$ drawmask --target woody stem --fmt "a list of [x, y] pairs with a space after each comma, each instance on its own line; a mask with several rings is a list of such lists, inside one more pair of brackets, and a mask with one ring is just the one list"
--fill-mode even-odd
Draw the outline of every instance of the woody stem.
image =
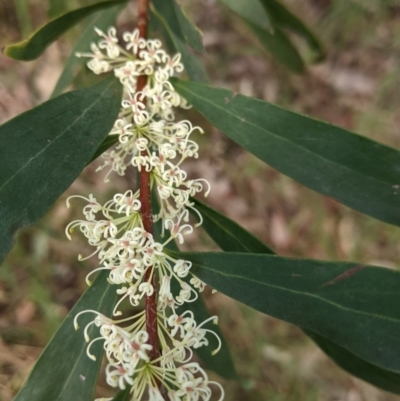
[[[153, 268], [148, 268], [145, 274], [144, 281], [147, 282], [151, 281], [154, 291], [151, 296], [145, 295], [146, 330], [149, 336], [148, 343], [153, 346], [149, 356], [151, 360], [157, 359], [160, 355], [158, 339], [157, 318], [157, 302], [156, 279], [156, 275], [152, 273]], [[154, 230], [152, 216], [151, 191], [150, 178], [150, 172], [143, 168], [140, 171], [140, 197], [142, 218], [144, 229], [149, 233], [154, 235]], [[147, 39], [148, 18], [149, 0], [138, 0], [138, 25], [140, 38]], [[147, 84], [147, 75], [142, 75], [138, 77], [137, 86], [137, 92], [142, 91]], [[142, 152], [142, 156], [147, 156], [147, 154]]]

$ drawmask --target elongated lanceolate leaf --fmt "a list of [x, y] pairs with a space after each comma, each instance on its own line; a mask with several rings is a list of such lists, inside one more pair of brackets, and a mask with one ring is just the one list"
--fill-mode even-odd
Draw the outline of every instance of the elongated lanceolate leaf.
[[400, 374], [398, 373], [387, 370], [367, 362], [329, 340], [308, 330], [303, 331], [330, 357], [342, 368], [354, 375], [382, 389], [393, 393], [400, 394]]
[[15, 12], [18, 20], [19, 25], [19, 29], [22, 35], [25, 36], [29, 35], [32, 30], [31, 20], [30, 15], [29, 8], [29, 4], [28, 0], [20, 0], [18, 1], [14, 1], [13, 4], [15, 8]]
[[267, 14], [258, 0], [222, 0], [220, 1], [229, 7], [238, 14], [256, 35], [261, 43], [274, 57], [277, 61], [284, 65], [292, 71], [298, 73], [303, 73], [305, 68], [304, 63], [300, 55], [287, 36], [276, 26], [272, 26]]
[[181, 54], [182, 60], [185, 67], [185, 71], [186, 71], [190, 79], [196, 82], [208, 82], [209, 80], [206, 72], [200, 60], [195, 55], [191, 53], [181, 41], [172, 34], [171, 39], [177, 52]]
[[182, 62], [189, 77], [192, 81], [203, 82], [207, 82], [208, 78], [203, 66], [197, 57], [189, 51], [184, 42], [181, 41], [171, 28], [163, 15], [151, 3], [150, 6], [153, 22], [158, 22], [157, 26], [161, 31], [166, 40], [171, 52], [177, 52], [181, 54]]
[[152, 4], [158, 14], [162, 15], [169, 29], [181, 42], [185, 43], [195, 50], [201, 53], [204, 51], [202, 40], [202, 35], [198, 28], [192, 23], [175, 0], [152, 0]]
[[231, 9], [245, 21], [250, 28], [256, 35], [262, 44], [274, 57], [279, 62], [292, 71], [298, 73], [303, 73], [305, 68], [304, 62], [300, 54], [287, 35], [280, 28], [287, 28], [305, 39], [310, 48], [315, 55], [313, 61], [321, 61], [324, 57], [324, 52], [318, 40], [303, 22], [282, 5], [276, 1], [262, 0], [219, 0]]
[[[230, 252], [273, 253], [268, 247], [243, 228], [225, 216], [212, 209], [196, 200], [192, 199], [195, 203], [198, 210], [202, 215], [204, 221], [202, 226], [215, 242], [225, 251]], [[385, 390], [400, 394], [400, 374], [379, 367], [367, 362], [353, 354], [344, 348], [321, 336], [309, 330], [303, 330], [311, 339], [341, 367], [356, 376], [376, 386]]]
[[271, 21], [267, 11], [258, 0], [219, 0], [224, 4], [241, 17], [251, 30], [255, 33], [263, 47], [274, 56], [277, 61], [293, 72], [300, 74], [304, 73], [305, 65], [299, 53], [285, 33], [279, 29], [279, 27]]
[[88, 164], [94, 160], [101, 155], [111, 147], [117, 143], [118, 141], [118, 137], [117, 135], [113, 135], [111, 136], [107, 136], [100, 145], [97, 149], [90, 161], [89, 160]]
[[4, 54], [11, 58], [24, 61], [34, 60], [42, 54], [46, 48], [63, 34], [84, 18], [99, 10], [115, 6], [116, 4], [126, 2], [126, 0], [113, 0], [111, 1], [105, 1], [69, 12], [49, 22], [40, 28], [29, 37], [21, 42], [15, 44], [9, 45], [4, 48]]
[[270, 255], [220, 252], [222, 253], [171, 253], [176, 257], [192, 261], [193, 265], [192, 272], [202, 280], [223, 293], [264, 313], [314, 332], [337, 344], [365, 361], [390, 371], [400, 373], [400, 339], [397, 335], [400, 325], [400, 311], [398, 307], [400, 300], [400, 272], [384, 268], [359, 265], [352, 263], [329, 262], [281, 257]]
[[[95, 342], [89, 350], [96, 358], [96, 362], [89, 358], [86, 353], [87, 343], [84, 338], [83, 331], [86, 325], [97, 317], [92, 313], [82, 314], [78, 321], [80, 329], [76, 332], [73, 322], [75, 317], [79, 312], [89, 309], [95, 310], [107, 316], [111, 314], [116, 298], [116, 289], [107, 282], [107, 272], [102, 272], [69, 313], [62, 324], [40, 356], [33, 369], [27, 381], [17, 395], [14, 401], [42, 401], [46, 400], [57, 401], [87, 401], [93, 399], [103, 352], [103, 345], [101, 341]], [[89, 330], [89, 335], [92, 340], [99, 336], [99, 330], [93, 325]]]
[[272, 33], [265, 30], [252, 23], [247, 22], [248, 25], [258, 38], [261, 44], [267, 49], [278, 62], [285, 66], [293, 72], [301, 74], [305, 71], [305, 65], [299, 53], [284, 32], [277, 27], [275, 27]]
[[236, 94], [229, 90], [207, 86], [202, 84], [173, 79], [172, 82], [179, 93], [184, 97], [206, 118], [215, 126], [245, 149], [281, 172], [310, 188], [324, 195], [329, 196], [356, 210], [391, 224], [400, 225], [400, 152], [396, 150], [340, 128], [284, 109], [264, 101]]
[[229, 8], [241, 17], [262, 29], [272, 32], [273, 28], [269, 17], [266, 11], [263, 7], [259, 0], [221, 0], [219, 1]]
[[315, 54], [315, 61], [322, 61], [325, 57], [325, 51], [320, 42], [313, 33], [302, 20], [288, 10], [283, 4], [276, 0], [261, 0], [261, 2], [264, 6], [274, 25], [280, 26], [282, 28], [286, 28], [292, 31], [302, 37], [306, 40], [310, 48]]
[[248, 232], [235, 222], [227, 217], [194, 198], [189, 199], [194, 203], [196, 208], [202, 216], [203, 220], [202, 226], [209, 235], [224, 251], [235, 252], [262, 253], [268, 253], [272, 254], [275, 253], [257, 238]]
[[81, 68], [89, 59], [81, 57], [79, 59], [76, 55], [77, 52], [90, 52], [90, 45], [92, 42], [96, 42], [100, 39], [94, 29], [95, 27], [103, 31], [106, 31], [108, 27], [114, 25], [116, 17], [124, 7], [124, 5], [118, 5], [106, 10], [99, 11], [92, 15], [85, 25], [85, 28], [81, 36], [76, 43], [70, 55], [66, 61], [64, 68], [51, 96], [51, 97], [55, 97], [62, 93], [62, 91], [68, 87]]
[[62, 14], [66, 13], [68, 10], [68, 6], [67, 1], [69, 0], [49, 0], [48, 3], [48, 9], [47, 14], [48, 18], [52, 19], [61, 15]]
[[131, 386], [129, 386], [124, 390], [120, 390], [115, 396], [112, 400], [113, 401], [131, 401], [131, 397], [130, 393], [131, 389]]
[[[237, 375], [232, 357], [229, 348], [229, 346], [218, 326], [209, 322], [204, 327], [213, 331], [218, 335], [221, 340], [222, 345], [221, 348], [217, 354], [212, 355], [212, 351], [218, 347], [218, 343], [215, 337], [210, 334], [207, 338], [209, 341], [209, 345], [198, 348], [195, 351], [198, 356], [207, 368], [217, 373], [222, 377], [228, 379], [237, 380]], [[200, 324], [211, 317], [211, 315], [200, 294], [196, 301], [184, 304], [177, 309], [176, 313], [180, 314], [187, 310], [189, 310], [193, 312], [197, 322]], [[157, 240], [161, 242], [161, 220], [155, 223], [155, 233]], [[180, 287], [174, 279], [171, 284], [171, 289], [174, 294], [178, 294], [180, 290]], [[179, 249], [174, 241], [172, 241], [167, 244], [167, 248], [178, 253]], [[155, 196], [153, 196], [153, 205], [156, 205], [156, 210], [158, 207]], [[183, 278], [184, 282], [185, 280], [189, 285], [190, 276]]]
[[30, 226], [43, 216], [50, 207], [82, 171], [112, 127], [120, 109], [121, 86], [115, 77], [109, 77], [92, 88], [71, 92], [49, 101], [19, 116], [0, 126], [0, 263], [11, 248], [15, 236], [19, 231]]

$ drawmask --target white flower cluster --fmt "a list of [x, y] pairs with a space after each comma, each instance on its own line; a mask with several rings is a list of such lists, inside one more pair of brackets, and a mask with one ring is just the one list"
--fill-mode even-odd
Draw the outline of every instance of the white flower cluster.
[[[102, 41], [91, 45], [92, 52], [77, 55], [91, 58], [87, 65], [96, 73], [113, 71], [125, 89], [121, 112], [109, 135], [118, 137], [118, 145], [105, 155], [105, 162], [99, 169], [109, 168], [106, 179], [113, 170], [122, 176], [130, 165], [148, 171], [160, 205], [160, 212], [152, 217], [154, 221], [161, 219], [163, 229], [170, 234], [162, 244], [145, 230], [141, 213], [140, 190], [117, 194], [102, 206], [91, 194], [88, 198], [76, 195], [69, 198], [82, 198], [88, 203], [83, 209], [85, 219], [71, 222], [66, 229], [68, 239], [75, 228], [79, 228], [95, 251], [82, 260], [97, 254], [101, 266], [88, 274], [87, 281], [90, 286], [90, 275], [100, 270], [109, 270], [108, 282], [118, 286], [117, 293], [121, 296], [113, 311], [113, 316], [121, 316], [120, 305], [125, 300], [138, 307], [142, 298], [156, 294], [159, 355], [155, 360], [149, 357], [154, 345], [149, 344], [149, 335], [146, 330], [146, 315], [145, 310], [133, 316], [118, 320], [111, 319], [94, 310], [83, 311], [75, 317], [75, 328], [80, 314], [93, 313], [95, 319], [84, 328], [84, 336], [88, 344], [87, 353], [90, 358], [95, 359], [90, 350], [92, 343], [103, 339], [107, 360], [106, 374], [108, 385], [122, 389], [131, 386], [132, 400], [164, 401], [166, 395], [170, 401], [209, 401], [212, 394], [210, 384], [217, 386], [223, 400], [224, 392], [219, 383], [209, 381], [207, 375], [197, 363], [191, 362], [194, 349], [209, 345], [206, 334], [215, 335], [219, 345], [212, 353], [217, 353], [221, 345], [219, 336], [203, 326], [210, 321], [217, 325], [217, 316], [198, 324], [192, 311], [177, 313], [177, 308], [187, 302], [195, 301], [205, 285], [190, 273], [191, 262], [173, 258], [164, 252], [164, 247], [174, 239], [183, 244], [185, 236], [194, 230], [189, 221], [189, 208], [193, 209], [201, 217], [189, 199], [206, 187], [208, 194], [209, 184], [204, 179], [188, 180], [186, 173], [180, 166], [187, 157], [198, 157], [198, 146], [189, 136], [195, 131], [204, 132], [186, 120], [175, 123], [174, 107], [189, 107], [184, 99], [177, 94], [169, 81], [170, 76], [183, 70], [179, 53], [172, 58], [161, 48], [161, 41], [140, 39], [138, 31], [123, 33], [126, 49], [119, 46], [115, 28], [110, 28], [106, 34], [96, 29]], [[140, 75], [147, 75], [147, 82], [142, 91], [134, 91]], [[100, 337], [90, 340], [88, 329], [93, 325], [99, 327]]]

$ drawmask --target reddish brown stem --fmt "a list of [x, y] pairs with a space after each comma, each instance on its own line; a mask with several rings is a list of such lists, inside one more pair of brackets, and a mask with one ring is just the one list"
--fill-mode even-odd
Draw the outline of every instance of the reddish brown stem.
[[[156, 278], [152, 268], [148, 268], [144, 277], [145, 282], [151, 281], [154, 289], [153, 295], [145, 297], [146, 330], [149, 336], [148, 343], [153, 347], [149, 356], [151, 360], [157, 359], [160, 355], [158, 339], [157, 316], [157, 301]], [[152, 217], [151, 190], [150, 179], [150, 173], [143, 168], [140, 170], [140, 191], [141, 211], [144, 228], [150, 234], [154, 235], [154, 231]], [[138, 0], [138, 25], [140, 37], [146, 39], [147, 37], [148, 16], [149, 0]], [[143, 75], [138, 77], [137, 86], [137, 92], [142, 91], [147, 82], [147, 76]], [[145, 152], [141, 155], [148, 156]]]

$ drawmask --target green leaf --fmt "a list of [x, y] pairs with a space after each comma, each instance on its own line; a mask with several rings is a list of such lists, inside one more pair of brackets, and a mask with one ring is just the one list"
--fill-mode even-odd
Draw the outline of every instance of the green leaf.
[[303, 73], [305, 68], [304, 63], [300, 55], [287, 36], [277, 27], [271, 25], [268, 15], [258, 0], [219, 0], [234, 11], [238, 15], [242, 18], [249, 27], [256, 35], [263, 46], [273, 55], [276, 60], [294, 72], [299, 73]]
[[182, 42], [172, 34], [171, 39], [178, 53], [181, 53], [182, 61], [185, 67], [186, 72], [191, 80], [197, 82], [208, 82], [209, 80], [206, 72], [203, 65], [198, 58], [187, 49], [183, 42]]
[[78, 52], [90, 52], [90, 44], [98, 39], [98, 36], [94, 30], [94, 27], [104, 31], [109, 27], [114, 24], [117, 16], [125, 6], [118, 5], [105, 11], [99, 11], [92, 15], [85, 25], [85, 28], [81, 36], [76, 43], [70, 55], [66, 61], [64, 68], [51, 95], [52, 98], [61, 94], [71, 83], [74, 78], [82, 67], [86, 63], [87, 59], [83, 57], [79, 58], [74, 55]]
[[[93, 309], [105, 315], [111, 314], [116, 298], [116, 292], [114, 287], [107, 283], [107, 272], [102, 272], [79, 300], [67, 316], [62, 324], [42, 353], [35, 365], [28, 379], [13, 401], [41, 401], [45, 400], [58, 401], [87, 401], [93, 399], [103, 352], [102, 342], [95, 342], [90, 349], [91, 353], [96, 356], [96, 362], [89, 358], [86, 353], [87, 344], [84, 339], [83, 328], [96, 317], [90, 313], [81, 315], [78, 321], [80, 329], [76, 332], [73, 322], [76, 314], [84, 310]], [[100, 335], [98, 329], [92, 326], [89, 330], [89, 335], [92, 340]]]
[[[202, 226], [209, 235], [224, 251], [237, 252], [262, 253], [272, 254], [275, 253], [257, 238], [248, 232], [235, 222], [222, 214], [202, 203], [196, 199], [192, 198], [189, 200], [194, 203], [195, 208], [199, 211], [203, 218], [203, 222]], [[194, 212], [193, 216], [197, 216]]]
[[202, 40], [202, 34], [198, 28], [192, 23], [175, 0], [153, 0], [152, 5], [159, 15], [162, 15], [165, 22], [168, 28], [180, 41], [187, 44], [192, 48], [200, 53], [204, 52]]
[[271, 33], [264, 29], [260, 28], [256, 25], [248, 21], [246, 22], [250, 28], [257, 36], [260, 42], [272, 55], [278, 62], [285, 66], [293, 72], [300, 74], [304, 73], [305, 67], [304, 63], [299, 53], [284, 32], [277, 27], [275, 27], [273, 32]]
[[[201, 347], [195, 350], [196, 353], [207, 368], [217, 373], [222, 377], [226, 379], [237, 380], [237, 375], [232, 357], [229, 348], [229, 346], [218, 325], [213, 325], [211, 321], [204, 326], [204, 327], [213, 331], [218, 335], [221, 340], [222, 345], [220, 350], [217, 354], [213, 355], [210, 353], [219, 346], [216, 339], [213, 335], [208, 336], [209, 344], [207, 347]], [[185, 310], [189, 310], [193, 312], [198, 322], [203, 322], [211, 317], [210, 313], [200, 294], [196, 301], [188, 303], [186, 303], [178, 308], [176, 312], [179, 314], [183, 313]], [[161, 222], [160, 220], [154, 224], [155, 232], [155, 236], [159, 242], [161, 238]], [[172, 293], [176, 294], [180, 292], [180, 288], [176, 280], [173, 280], [171, 284]], [[167, 248], [175, 252], [180, 252], [174, 240], [167, 244]], [[156, 199], [153, 192], [153, 204], [156, 212], [158, 209], [158, 202], [155, 202]], [[182, 279], [188, 283], [191, 277], [188, 277]]]
[[229, 8], [241, 17], [246, 20], [262, 29], [272, 31], [273, 29], [270, 19], [266, 11], [263, 7], [259, 0], [221, 0], [219, 1]]
[[274, 24], [279, 26], [282, 28], [287, 28], [305, 39], [311, 49], [315, 54], [315, 61], [322, 61], [325, 57], [325, 51], [320, 42], [311, 30], [306, 25], [302, 20], [288, 10], [283, 4], [276, 0], [260, 0]]
[[184, 97], [207, 119], [216, 127], [244, 148], [276, 169], [317, 192], [335, 199], [354, 209], [391, 224], [400, 225], [400, 152], [396, 150], [340, 128], [284, 109], [260, 100], [236, 94], [229, 90], [207, 86], [203, 84], [172, 79], [171, 81], [179, 93]]
[[100, 145], [97, 149], [90, 161], [87, 163], [89, 164], [101, 155], [111, 147], [117, 143], [118, 143], [118, 137], [117, 135], [113, 135], [111, 136], [107, 136]]
[[68, 6], [67, 1], [69, 0], [49, 0], [49, 5], [47, 14], [48, 18], [52, 19], [61, 15], [62, 14], [66, 13], [68, 10]]
[[102, 141], [110, 131], [118, 115], [122, 88], [118, 80], [111, 76], [92, 88], [71, 92], [49, 101], [19, 116], [0, 126], [0, 263], [11, 247], [15, 236], [19, 231], [30, 226], [43, 216], [48, 209], [76, 178], [91, 158]]
[[31, 18], [30, 20], [29, 5], [28, 0], [19, 0], [13, 2], [15, 9], [15, 10], [19, 24], [19, 28], [22, 35], [23, 36], [27, 35], [32, 31]]
[[337, 344], [365, 361], [392, 372], [400, 373], [400, 339], [397, 335], [400, 327], [400, 311], [398, 307], [400, 300], [400, 271], [378, 267], [359, 265], [352, 263], [330, 262], [282, 257], [271, 255], [221, 252], [217, 253], [174, 253], [169, 251], [173, 256], [193, 261], [192, 272], [199, 278], [219, 291], [262, 312], [309, 330]]
[[132, 386], [129, 386], [124, 389], [126, 390], [120, 390], [115, 396], [112, 400], [113, 401], [130, 401], [131, 399], [130, 395], [131, 387]]
[[59, 17], [54, 19], [43, 26], [26, 39], [18, 43], [6, 46], [3, 51], [6, 56], [18, 60], [25, 61], [34, 60], [42, 54], [46, 48], [63, 34], [84, 18], [99, 10], [112, 7], [119, 3], [123, 3], [127, 0], [114, 0], [97, 3], [93, 5], [81, 8], [67, 13]]
[[362, 360], [344, 348], [339, 346], [331, 341], [308, 330], [303, 331], [329, 356], [342, 368], [354, 375], [382, 389], [393, 393], [400, 394], [400, 374], [386, 370]]
[[189, 77], [192, 81], [203, 82], [207, 82], [208, 78], [203, 66], [196, 56], [191, 53], [187, 48], [185, 44], [176, 36], [168, 24], [162, 13], [161, 15], [156, 8], [150, 2], [150, 8], [152, 14], [156, 19], [160, 23], [158, 27], [162, 32], [163, 36], [166, 37], [168, 43], [170, 48], [172, 47], [171, 52], [175, 51], [181, 53], [181, 57], [187, 73]]
[[[203, 227], [206, 231], [223, 250], [229, 252], [273, 253], [268, 247], [243, 228], [228, 218], [196, 200], [192, 199], [196, 204], [195, 206], [202, 215], [204, 220]], [[365, 361], [348, 351], [344, 348], [321, 336], [309, 330], [303, 330], [308, 336], [312, 338], [317, 345], [341, 367], [356, 376], [384, 390], [400, 394], [400, 374], [386, 370]]]

